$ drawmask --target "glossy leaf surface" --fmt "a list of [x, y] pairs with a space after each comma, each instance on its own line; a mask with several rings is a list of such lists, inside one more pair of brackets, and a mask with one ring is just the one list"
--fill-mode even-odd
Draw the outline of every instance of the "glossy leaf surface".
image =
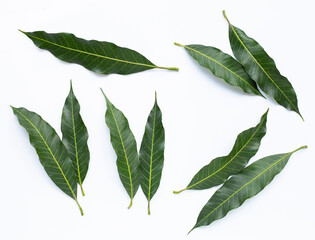
[[67, 150], [72, 161], [77, 178], [77, 181], [80, 186], [83, 195], [85, 195], [82, 186], [82, 184], [86, 176], [88, 170], [90, 155], [87, 143], [88, 137], [88, 133], [85, 125], [81, 117], [80, 112], [80, 106], [78, 101], [73, 91], [72, 84], [71, 84], [69, 93], [67, 97], [63, 108], [61, 125], [61, 129], [63, 136], [62, 140]]
[[110, 131], [110, 136], [112, 145], [116, 153], [117, 157], [117, 165], [120, 179], [123, 185], [131, 199], [130, 204], [128, 208], [132, 206], [133, 199], [138, 189], [140, 182], [140, 178], [139, 161], [136, 143], [136, 141], [132, 132], [130, 129], [128, 121], [124, 114], [113, 105], [102, 91], [106, 100], [107, 108], [105, 116], [105, 120], [108, 127]]
[[213, 47], [200, 45], [183, 45], [176, 43], [174, 44], [185, 48], [189, 55], [195, 59], [200, 65], [210, 70], [215, 76], [224, 80], [224, 81], [232, 86], [236, 86], [241, 88], [244, 92], [258, 95], [263, 96], [257, 88], [255, 81], [253, 81], [245, 71], [242, 65], [232, 57], [218, 49]]
[[190, 189], [194, 189], [198, 190], [210, 188], [218, 185], [223, 183], [228, 177], [241, 171], [246, 166], [248, 162], [257, 152], [260, 146], [260, 142], [266, 133], [266, 125], [268, 110], [262, 117], [259, 124], [252, 128], [248, 129], [244, 131], [238, 135], [232, 150], [227, 156], [221, 157], [216, 158], [207, 165], [202, 168], [193, 178], [186, 188], [178, 192], [173, 193], [178, 193]]
[[77, 201], [77, 185], [76, 176], [74, 171], [72, 162], [65, 147], [57, 134], [53, 128], [37, 114], [28, 110], [24, 108], [16, 108], [12, 107], [14, 114], [16, 115], [21, 126], [25, 128], [29, 135], [30, 142], [36, 150], [40, 161], [44, 168], [46, 172], [53, 182], [65, 193], [76, 201], [80, 209], [82, 216], [83, 214], [82, 209]]
[[143, 191], [148, 201], [148, 214], [150, 214], [150, 201], [153, 197], [157, 190], [159, 186], [164, 162], [164, 157], [165, 135], [164, 128], [162, 122], [162, 114], [160, 109], [158, 105], [156, 95], [155, 97], [155, 102], [147, 120], [145, 131], [142, 141], [139, 154], [140, 163], [141, 179], [140, 183]]
[[280, 173], [285, 166], [291, 156], [294, 152], [306, 147], [306, 145], [294, 151], [287, 153], [274, 155], [263, 158], [246, 167], [243, 171], [227, 180], [223, 186], [215, 192], [211, 198], [203, 208], [200, 213], [196, 223], [192, 230], [198, 227], [208, 225], [214, 221], [222, 218], [230, 211], [242, 205], [244, 201], [256, 195], [268, 185], [278, 173]]
[[[298, 106], [297, 97], [295, 92], [291, 84], [286, 77], [282, 76], [276, 66], [275, 62], [255, 40], [249, 37], [240, 29], [234, 26], [228, 21], [229, 25], [229, 34], [230, 44], [233, 52], [235, 56], [244, 67], [246, 71], [253, 80], [257, 82], [258, 86], [267, 94], [276, 100], [279, 104], [288, 109], [296, 112], [302, 117], [299, 111]], [[224, 15], [226, 17], [225, 12]]]
[[120, 47], [112, 43], [103, 41], [89, 40], [78, 38], [74, 35], [69, 33], [59, 33], [51, 34], [43, 31], [29, 32], [22, 32], [32, 40], [37, 47], [50, 51], [53, 55], [63, 61], [71, 63], [77, 63], [94, 72], [101, 74], [108, 74], [115, 73], [124, 75], [143, 71], [155, 68], [174, 70], [178, 71], [178, 68], [169, 68], [156, 66], [141, 54], [131, 49]]

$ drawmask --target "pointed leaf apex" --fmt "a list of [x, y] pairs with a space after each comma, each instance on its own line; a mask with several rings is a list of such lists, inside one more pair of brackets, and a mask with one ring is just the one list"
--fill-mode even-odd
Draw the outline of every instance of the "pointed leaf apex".
[[109, 102], [109, 100], [104, 92], [102, 88], [100, 88], [101, 91], [103, 95], [107, 102]]

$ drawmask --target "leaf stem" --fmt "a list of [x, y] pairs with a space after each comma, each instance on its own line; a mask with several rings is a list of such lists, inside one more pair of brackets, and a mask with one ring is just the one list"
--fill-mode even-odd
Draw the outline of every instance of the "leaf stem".
[[178, 194], [188, 189], [189, 188], [185, 188], [179, 191], [173, 191], [174, 194]]
[[223, 14], [229, 25], [231, 25], [230, 21], [229, 20], [226, 15], [225, 10], [223, 10]]
[[299, 148], [291, 152], [292, 154], [302, 149], [308, 148], [307, 144], [306, 146], [305, 144], [304, 146], [302, 146]]
[[151, 215], [150, 206], [150, 201], [148, 201], [148, 215]]
[[185, 47], [185, 46], [176, 42], [174, 42], [174, 45], [178, 46]]
[[83, 210], [78, 201], [76, 197], [75, 196], [75, 200], [80, 210], [81, 216], [85, 215], [84, 214]]
[[174, 71], [179, 71], [179, 68], [173, 67], [163, 67], [155, 66], [155, 68], [162, 69], [164, 69]]
[[133, 203], [133, 198], [131, 198], [130, 205], [129, 203], [128, 209], [130, 209]]
[[85, 192], [84, 192], [81, 182], [80, 185], [81, 191], [83, 196], [85, 196]]

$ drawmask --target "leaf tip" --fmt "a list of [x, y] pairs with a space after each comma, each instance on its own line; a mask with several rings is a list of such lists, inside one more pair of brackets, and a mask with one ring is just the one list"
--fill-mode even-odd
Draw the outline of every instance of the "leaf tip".
[[107, 102], [108, 100], [108, 99], [102, 88], [100, 88], [101, 91], [106, 100]]
[[194, 227], [186, 234], [188, 235], [196, 228]]

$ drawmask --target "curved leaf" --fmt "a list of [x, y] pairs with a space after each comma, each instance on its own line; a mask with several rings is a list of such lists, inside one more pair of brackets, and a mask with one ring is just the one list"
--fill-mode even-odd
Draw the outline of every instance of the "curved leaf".
[[241, 171], [246, 166], [248, 162], [257, 152], [259, 148], [261, 140], [265, 136], [266, 132], [266, 125], [268, 110], [261, 118], [260, 123], [256, 126], [252, 128], [248, 129], [244, 131], [238, 135], [233, 148], [229, 155], [222, 157], [218, 157], [213, 160], [207, 165], [202, 168], [193, 178], [186, 188], [178, 192], [174, 191], [174, 193], [179, 193], [185, 190], [191, 189], [195, 189], [199, 190], [213, 187], [223, 183], [228, 177]]
[[37, 47], [50, 51], [53, 55], [63, 61], [71, 63], [77, 63], [94, 72], [101, 74], [108, 74], [115, 73], [124, 75], [143, 71], [155, 68], [174, 70], [178, 71], [178, 68], [169, 68], [156, 66], [141, 54], [131, 49], [121, 47], [109, 42], [102, 42], [94, 40], [90, 40], [90, 41], [79, 38], [72, 34], [66, 33], [62, 33], [50, 34], [43, 31], [29, 32], [20, 31], [31, 39]]
[[296, 150], [288, 153], [274, 155], [263, 158], [246, 167], [243, 171], [227, 180], [223, 186], [215, 192], [211, 198], [203, 208], [200, 213], [196, 223], [192, 230], [198, 227], [208, 225], [214, 221], [222, 218], [231, 210], [237, 208], [242, 205], [244, 201], [256, 195], [268, 185], [278, 173], [280, 173], [293, 153], [303, 148], [307, 148], [304, 146]]
[[142, 141], [139, 154], [140, 163], [141, 179], [140, 183], [143, 191], [148, 201], [148, 214], [150, 214], [150, 201], [153, 197], [157, 190], [159, 186], [164, 162], [164, 157], [165, 135], [164, 128], [162, 122], [162, 114], [157, 102], [156, 93], [155, 96], [155, 102], [153, 107], [150, 113], [146, 124], [145, 131]]
[[107, 104], [107, 108], [105, 116], [105, 120], [108, 127], [110, 131], [111, 142], [117, 156], [117, 165], [120, 178], [123, 185], [131, 199], [130, 204], [128, 208], [132, 206], [133, 199], [138, 189], [140, 182], [139, 159], [137, 150], [136, 141], [132, 132], [130, 129], [128, 121], [122, 112], [116, 108], [109, 100], [101, 89], [104, 96]]
[[76, 198], [77, 194], [77, 185], [76, 178], [71, 159], [69, 158], [68, 153], [62, 142], [57, 134], [54, 129], [37, 114], [28, 110], [24, 108], [16, 108], [12, 107], [14, 114], [16, 115], [21, 126], [23, 126], [29, 134], [30, 142], [36, 150], [40, 161], [48, 175], [55, 184], [64, 192], [69, 196], [75, 200], [81, 212], [83, 216], [83, 212]]
[[184, 47], [187, 52], [202, 66], [208, 69], [217, 77], [223, 79], [227, 83], [232, 86], [236, 86], [241, 88], [244, 92], [249, 93], [255, 94], [264, 97], [257, 88], [255, 81], [252, 80], [245, 71], [242, 65], [232, 57], [218, 49], [213, 47], [200, 45], [183, 45], [176, 43], [174, 44], [176, 45]]
[[276, 66], [275, 62], [255, 40], [249, 37], [240, 29], [232, 25], [227, 18], [224, 11], [223, 13], [229, 24], [229, 34], [230, 44], [233, 52], [235, 56], [244, 67], [246, 71], [253, 80], [257, 82], [258, 86], [267, 94], [276, 100], [279, 104], [288, 109], [294, 111], [300, 115], [302, 119], [303, 119], [299, 111], [298, 106], [296, 94], [291, 84], [286, 77], [282, 76]]
[[73, 91], [71, 82], [70, 87], [70, 91], [63, 108], [61, 125], [61, 129], [63, 136], [62, 140], [67, 150], [72, 161], [77, 178], [77, 182], [79, 183], [83, 196], [85, 195], [82, 186], [82, 184], [86, 176], [88, 170], [90, 155], [87, 143], [88, 137], [88, 133], [85, 125], [81, 117], [80, 112], [80, 106], [78, 101]]

